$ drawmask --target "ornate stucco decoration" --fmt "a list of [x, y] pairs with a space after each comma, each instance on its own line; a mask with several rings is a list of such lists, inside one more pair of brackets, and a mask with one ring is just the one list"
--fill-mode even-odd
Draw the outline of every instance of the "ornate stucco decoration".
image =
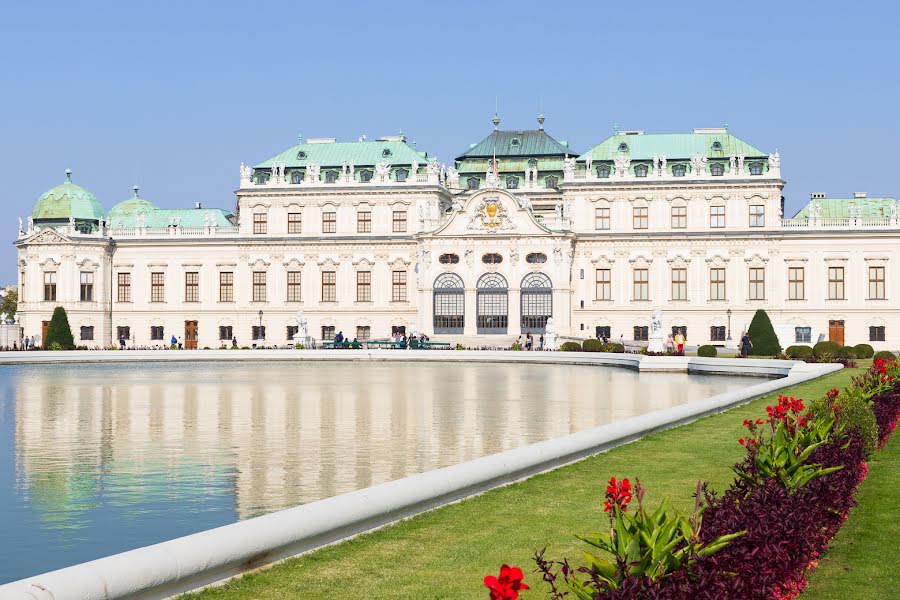
[[479, 230], [493, 233], [493, 232], [516, 229], [516, 225], [510, 220], [508, 213], [502, 201], [497, 196], [489, 196], [481, 199], [475, 207], [472, 215], [469, 220], [467, 227], [468, 230]]

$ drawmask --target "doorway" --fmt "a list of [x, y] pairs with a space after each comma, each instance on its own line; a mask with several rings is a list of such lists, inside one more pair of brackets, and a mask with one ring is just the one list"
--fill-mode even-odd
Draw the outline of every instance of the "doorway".
[[198, 337], [198, 321], [194, 320], [195, 321], [185, 321], [184, 345], [185, 349], [197, 349]]
[[47, 337], [50, 321], [42, 321], [41, 337], [40, 344], [42, 350], [45, 346], [45, 341]]
[[843, 346], [844, 344], [844, 320], [829, 320], [829, 340]]

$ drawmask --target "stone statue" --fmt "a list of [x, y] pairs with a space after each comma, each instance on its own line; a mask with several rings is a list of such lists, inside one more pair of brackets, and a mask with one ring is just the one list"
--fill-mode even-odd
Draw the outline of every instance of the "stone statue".
[[447, 169], [447, 187], [452, 188], [458, 187], [459, 183], [459, 173], [455, 167], [452, 166]]
[[586, 158], [586, 169], [589, 173], [591, 170], [592, 163], [593, 161], [592, 154], [590, 153], [589, 153]]
[[653, 174], [659, 176], [660, 173], [659, 168], [659, 156], [657, 155], [653, 155], [651, 161], [652, 159], [652, 164]]
[[775, 153], [769, 155], [768, 162], [770, 169], [780, 168], [780, 157], [778, 152], [776, 148]]
[[142, 228], [146, 227], [146, 214], [143, 212], [141, 212], [136, 215], [136, 221], [137, 227]]
[[306, 174], [305, 181], [312, 183], [318, 183], [320, 180], [320, 165], [315, 163], [309, 163], [306, 168]]
[[499, 174], [495, 173], [492, 168], [488, 168], [486, 172], [486, 186], [489, 187], [495, 187], [495, 188], [500, 186], [500, 179]]
[[667, 158], [666, 155], [660, 155], [660, 176], [664, 176], [666, 173]]
[[746, 156], [742, 154], [737, 157], [737, 166], [738, 172], [742, 175], [746, 174], [745, 171], [744, 164]]
[[729, 157], [729, 173], [733, 175], [737, 175], [736, 162], [736, 157], [733, 155]]
[[247, 166], [242, 162], [240, 165], [240, 181], [242, 188], [245, 184], [249, 185], [251, 182], [252, 173], [252, 169], [248, 166]]
[[616, 175], [619, 177], [626, 177], [628, 174], [630, 163], [631, 162], [629, 156], [625, 155], [621, 155], [614, 158], [614, 163], [616, 170]]
[[437, 161], [433, 161], [428, 163], [426, 168], [429, 175], [434, 176], [438, 175], [440, 172], [440, 166]]
[[705, 175], [705, 171], [707, 162], [707, 159], [704, 155], [696, 154], [690, 158], [692, 173], [696, 176], [700, 176]]
[[649, 352], [658, 352], [660, 353], [665, 351], [663, 339], [661, 309], [656, 309], [651, 315], [650, 322], [649, 343], [647, 348]]
[[29, 215], [27, 219], [27, 225], [28, 229], [27, 230], [30, 234], [34, 229], [34, 222], [33, 217]]
[[473, 266], [474, 262], [474, 251], [471, 249], [467, 249], [465, 252], [465, 259], [468, 266]]
[[72, 229], [74, 229], [75, 225], [75, 220], [73, 216], [70, 216], [68, 220], [69, 227]]
[[462, 200], [458, 198], [456, 198], [452, 201], [451, 206], [451, 210], [455, 212], [459, 212], [463, 210], [464, 206]]
[[375, 171], [380, 177], [383, 182], [387, 177], [390, 171], [390, 164], [383, 160], [375, 165]]
[[544, 339], [545, 339], [544, 346], [546, 350], [558, 350], [558, 335], [556, 329], [554, 320], [552, 316], [547, 318], [545, 326]]
[[19, 217], [18, 220], [18, 227], [19, 233], [23, 233], [23, 221], [21, 217]]
[[562, 201], [557, 201], [555, 204], [554, 208], [557, 220], [562, 220], [563, 216], [563, 205]]
[[900, 215], [900, 208], [898, 208], [898, 202], [896, 200], [889, 205], [889, 218], [893, 221], [897, 220]]
[[529, 198], [523, 195], [519, 197], [519, 206], [524, 210], [532, 210], [532, 204]]
[[566, 156], [564, 160], [564, 165], [563, 169], [565, 178], [570, 179], [574, 178], [576, 163], [575, 158]]
[[301, 307], [298, 311], [296, 316], [297, 322], [297, 330], [293, 337], [293, 341], [304, 344], [305, 348], [311, 346], [309, 338], [308, 320], [307, 320]]

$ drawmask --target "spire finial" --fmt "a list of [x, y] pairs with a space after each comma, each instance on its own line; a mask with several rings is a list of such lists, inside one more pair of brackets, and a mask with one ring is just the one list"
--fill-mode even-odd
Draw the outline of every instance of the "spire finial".
[[72, 173], [72, 169], [71, 168], [67, 168], [65, 171], [66, 179], [69, 182], [71, 182], [72, 178], [71, 177]]
[[138, 185], [134, 185], [133, 188], [133, 196], [134, 198], [138, 198], [139, 196], [139, 187]]
[[495, 112], [494, 117], [493, 115], [492, 121], [495, 130], [497, 130], [499, 126], [501, 120], [499, 114]]
[[729, 123], [726, 121], [724, 124], [724, 128], [726, 131], [726, 133], [729, 128]]
[[299, 143], [303, 144], [303, 136], [302, 132], [298, 134], [298, 139]]
[[614, 123], [614, 134], [618, 135], [619, 129], [618, 123]]
[[542, 112], [538, 115], [538, 116], [537, 120], [539, 125], [539, 129], [543, 131], [543, 126], [545, 119], [545, 118]]

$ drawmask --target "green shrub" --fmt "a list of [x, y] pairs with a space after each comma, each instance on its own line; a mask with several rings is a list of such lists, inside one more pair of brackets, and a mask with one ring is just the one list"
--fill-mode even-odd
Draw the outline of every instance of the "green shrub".
[[63, 349], [60, 343], [55, 341], [50, 344], [50, 348], [49, 349], [53, 351], [58, 351]]
[[455, 350], [465, 350], [465, 348], [464, 346], [460, 344], [456, 344]]
[[61, 349], [70, 349], [74, 347], [74, 341], [73, 337], [65, 309], [58, 305], [53, 312], [44, 343], [44, 348], [52, 348], [54, 343], [58, 344]]
[[588, 352], [602, 352], [604, 348], [604, 344], [600, 340], [596, 339], [587, 339], [582, 343], [582, 347], [583, 351]]
[[603, 352], [612, 353], [625, 353], [625, 347], [623, 344], [615, 343], [609, 343], [604, 346]]
[[747, 332], [750, 338], [752, 347], [752, 354], [762, 356], [776, 356], [780, 355], [782, 350], [775, 332], [767, 313], [763, 310], [759, 308], [756, 312], [751, 322]]
[[562, 344], [560, 348], [561, 351], [569, 352], [578, 351], [582, 351], [582, 346], [578, 342], [572, 341], [567, 341]]
[[813, 355], [818, 358], [827, 356], [830, 357], [836, 357], [841, 347], [840, 345], [832, 341], [823, 341], [815, 344], [813, 348]]
[[839, 423], [845, 423], [845, 432], [856, 431], [864, 441], [867, 456], [871, 456], [877, 447], [878, 441], [878, 426], [873, 410], [863, 396], [858, 394], [848, 394], [846, 389], [835, 398], [824, 397], [815, 401], [809, 406], [814, 415], [830, 416], [833, 406], [839, 406]]
[[856, 352], [854, 347], [848, 346], [844, 346], [838, 349], [837, 356], [838, 358], [851, 359], [857, 359]]
[[896, 357], [892, 352], [883, 350], [875, 353], [873, 358], [877, 359], [882, 358], [880, 359], [892, 360], [896, 358]]
[[512, 351], [522, 351], [523, 349], [522, 345], [518, 342], [514, 342], [511, 348]]
[[709, 345], [701, 345], [696, 352], [699, 357], [717, 357], [717, 350], [715, 346]]
[[792, 345], [787, 348], [785, 352], [786, 356], [791, 359], [804, 359], [812, 357], [813, 353], [813, 349], [811, 347], [803, 345]]
[[865, 359], [872, 358], [874, 354], [874, 350], [872, 346], [868, 344], [859, 344], [853, 347], [856, 355], [856, 358], [861, 359]]

